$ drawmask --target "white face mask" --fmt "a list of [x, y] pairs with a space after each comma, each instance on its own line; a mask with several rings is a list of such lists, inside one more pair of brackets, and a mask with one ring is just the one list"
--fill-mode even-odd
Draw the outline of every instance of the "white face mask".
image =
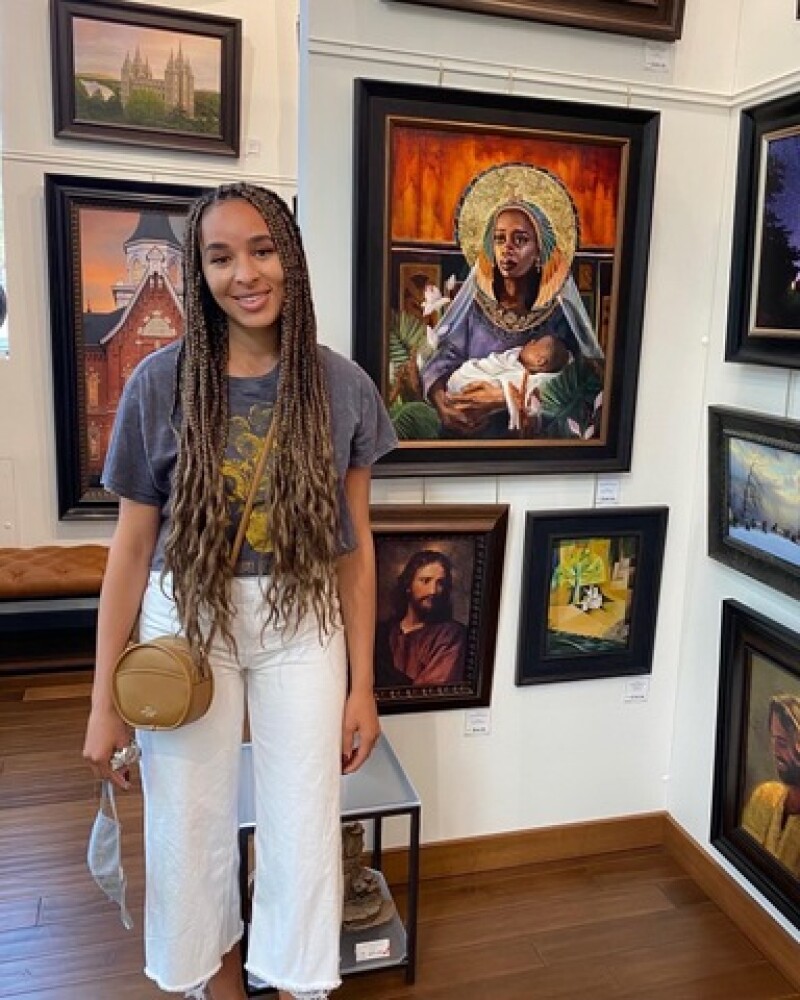
[[121, 826], [118, 820], [112, 781], [104, 780], [102, 784], [100, 807], [92, 827], [87, 850], [87, 862], [89, 870], [97, 884], [111, 900], [119, 905], [121, 920], [126, 929], [133, 928], [133, 922], [125, 902], [126, 879], [121, 862]]

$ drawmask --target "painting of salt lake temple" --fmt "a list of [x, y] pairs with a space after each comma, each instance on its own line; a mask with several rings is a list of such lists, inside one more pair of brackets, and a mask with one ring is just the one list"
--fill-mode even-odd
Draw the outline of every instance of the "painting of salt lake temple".
[[717, 560], [796, 597], [800, 597], [800, 422], [721, 407], [711, 407], [709, 415], [709, 554]]
[[525, 684], [646, 673], [650, 672], [663, 552], [668, 513], [665, 507], [645, 508], [527, 514], [520, 632], [516, 683]]
[[53, 9], [55, 135], [77, 138], [91, 137], [110, 141], [236, 154], [239, 142], [240, 22], [232, 19], [173, 12], [158, 8], [113, 2], [88, 5], [74, 0], [57, 0]]

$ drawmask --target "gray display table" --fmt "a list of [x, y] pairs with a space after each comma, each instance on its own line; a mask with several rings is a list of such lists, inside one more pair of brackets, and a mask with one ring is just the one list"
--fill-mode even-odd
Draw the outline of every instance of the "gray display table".
[[[409, 850], [406, 923], [397, 914], [386, 924], [357, 931], [342, 930], [341, 943], [341, 975], [368, 972], [395, 966], [405, 968], [405, 982], [414, 983], [416, 969], [416, 954], [421, 806], [419, 798], [386, 737], [382, 735], [366, 763], [354, 774], [341, 776], [342, 822], [366, 821], [372, 825], [372, 868], [380, 873], [382, 869], [382, 824], [385, 817], [407, 815], [409, 819]], [[246, 955], [248, 916], [247, 912], [249, 843], [255, 826], [254, 817], [252, 747], [247, 742], [242, 748], [239, 800], [240, 887], [245, 921], [245, 936], [242, 943], [242, 955]], [[244, 978], [248, 995], [255, 996], [269, 991], [260, 982]], [[383, 893], [390, 895], [385, 882], [380, 875]]]

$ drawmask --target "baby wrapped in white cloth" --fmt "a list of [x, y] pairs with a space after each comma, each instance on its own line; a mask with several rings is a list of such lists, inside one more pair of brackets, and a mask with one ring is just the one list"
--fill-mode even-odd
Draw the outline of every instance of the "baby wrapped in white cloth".
[[518, 347], [501, 352], [493, 352], [485, 357], [469, 359], [451, 374], [447, 383], [447, 392], [459, 393], [472, 384], [486, 382], [502, 388], [509, 415], [509, 430], [519, 430], [521, 426], [521, 412], [532, 410], [535, 391], [557, 375], [573, 357], [562, 340], [548, 334]]

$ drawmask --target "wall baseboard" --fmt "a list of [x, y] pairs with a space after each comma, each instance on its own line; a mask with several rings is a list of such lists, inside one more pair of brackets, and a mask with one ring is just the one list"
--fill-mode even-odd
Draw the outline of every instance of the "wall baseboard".
[[[660, 846], [663, 841], [663, 813], [652, 813], [552, 827], [501, 833], [492, 835], [446, 841], [423, 845], [420, 852], [420, 872], [423, 879], [499, 870], [540, 862], [556, 861], [646, 847]], [[407, 851], [403, 849], [384, 850], [383, 867], [390, 883], [404, 881], [406, 877]]]
[[737, 926], [753, 944], [796, 988], [800, 990], [800, 942], [795, 941], [745, 890], [670, 815], [663, 814], [663, 845], [672, 857], [709, 897]]
[[[549, 862], [651, 847], [663, 847], [689, 876], [787, 979], [800, 991], [800, 945], [666, 812], [658, 812], [561, 826], [505, 833], [422, 845], [420, 853], [420, 874], [422, 879], [473, 874], [543, 862]], [[404, 848], [383, 851], [383, 869], [390, 883], [401, 883], [407, 879], [408, 850]]]

